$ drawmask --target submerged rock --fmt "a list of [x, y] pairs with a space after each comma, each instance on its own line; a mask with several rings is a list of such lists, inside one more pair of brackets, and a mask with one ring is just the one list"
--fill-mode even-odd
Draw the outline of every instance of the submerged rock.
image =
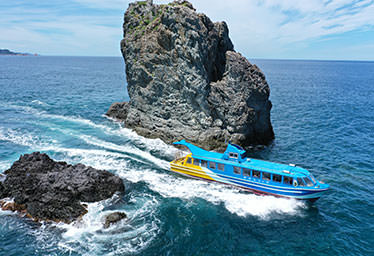
[[30, 217], [36, 220], [46, 220], [70, 222], [85, 214], [87, 210], [80, 202], [94, 202], [110, 198], [116, 191], [123, 192], [124, 186], [121, 179], [108, 171], [98, 170], [82, 164], [70, 165], [65, 162], [57, 162], [53, 160], [46, 154], [42, 154], [38, 152], [21, 156], [18, 161], [14, 162], [10, 169], [5, 171], [6, 177], [4, 181], [0, 184], [0, 199], [5, 198], [14, 198], [13, 204], [2, 204], [9, 209], [17, 210], [21, 209]]
[[188, 1], [175, 1], [166, 5], [157, 5], [149, 1], [141, 1], [130, 4], [125, 14], [123, 27], [124, 37], [120, 44], [126, 67], [127, 86], [130, 102], [114, 103], [110, 108], [107, 115], [124, 121], [126, 127], [134, 129], [138, 134], [152, 138], [159, 138], [169, 143], [183, 138], [207, 149], [218, 149], [224, 147], [226, 139], [245, 146], [253, 144], [268, 144], [274, 137], [270, 117], [271, 103], [269, 99], [270, 90], [264, 75], [256, 65], [252, 65], [247, 59], [235, 51], [229, 36], [228, 28], [225, 22], [213, 22], [205, 15], [197, 12]]
[[110, 225], [119, 221], [127, 217], [127, 215], [123, 212], [115, 212], [110, 214], [109, 214], [106, 216], [105, 217], [104, 228], [109, 228]]

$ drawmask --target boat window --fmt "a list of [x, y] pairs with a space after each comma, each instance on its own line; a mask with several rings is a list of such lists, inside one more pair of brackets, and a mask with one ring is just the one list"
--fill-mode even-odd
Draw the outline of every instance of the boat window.
[[281, 175], [273, 174], [273, 181], [275, 182], [279, 182], [279, 184], [282, 180], [282, 176]]
[[265, 180], [270, 180], [270, 173], [263, 172], [262, 175], [262, 179]]
[[216, 163], [214, 162], [209, 162], [209, 168], [214, 169], [216, 169]]
[[288, 176], [283, 176], [283, 183], [289, 185], [293, 184], [292, 183], [292, 178]]
[[218, 163], [218, 168], [216, 169], [223, 171], [224, 171], [224, 164], [222, 164]]
[[238, 154], [236, 153], [234, 153], [230, 152], [229, 155], [229, 157], [234, 158], [238, 158]]
[[201, 160], [201, 166], [203, 167], [207, 167], [207, 161], [205, 160]]
[[244, 168], [243, 169], [243, 175], [246, 176], [251, 176], [250, 171], [250, 169]]
[[188, 158], [187, 160], [187, 164], [192, 164], [192, 158]]
[[237, 174], [241, 174], [241, 168], [236, 166], [232, 167], [234, 168], [234, 173]]
[[193, 159], [193, 165], [195, 165], [199, 166], [199, 159]]
[[305, 185], [301, 178], [297, 178], [297, 182], [299, 186], [305, 186]]
[[313, 186], [314, 185], [312, 181], [307, 177], [304, 177], [303, 179], [305, 184], [306, 182], [307, 186]]
[[260, 178], [260, 171], [253, 170], [253, 177], [258, 178]]

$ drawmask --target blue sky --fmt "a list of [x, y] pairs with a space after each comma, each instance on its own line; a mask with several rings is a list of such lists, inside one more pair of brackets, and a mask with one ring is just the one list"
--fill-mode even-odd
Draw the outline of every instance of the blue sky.
[[[229, 24], [230, 36], [236, 49], [248, 58], [295, 59], [374, 60], [374, 0], [259, 0], [191, 0], [197, 11], [205, 13], [214, 21], [225, 21]], [[45, 55], [94, 56], [120, 56], [119, 43], [122, 37], [122, 27], [123, 15], [130, 0], [1, 0], [0, 5], [0, 48], [6, 48], [16, 51], [38, 53]], [[166, 3], [170, 1], [154, 0], [155, 3]]]

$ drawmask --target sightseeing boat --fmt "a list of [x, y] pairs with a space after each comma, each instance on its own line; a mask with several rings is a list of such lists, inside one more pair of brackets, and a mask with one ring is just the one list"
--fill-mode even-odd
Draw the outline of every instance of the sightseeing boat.
[[239, 146], [235, 144], [228, 143], [226, 150], [223, 154], [204, 150], [183, 140], [174, 143], [174, 144], [186, 146], [191, 153], [182, 157], [178, 157], [170, 163], [171, 171], [187, 176], [231, 185], [252, 191], [257, 194], [268, 194], [280, 197], [286, 197], [311, 201], [316, 201], [323, 193], [329, 189], [329, 185], [315, 179], [313, 175], [307, 170], [293, 164], [288, 165], [244, 157], [245, 150]]

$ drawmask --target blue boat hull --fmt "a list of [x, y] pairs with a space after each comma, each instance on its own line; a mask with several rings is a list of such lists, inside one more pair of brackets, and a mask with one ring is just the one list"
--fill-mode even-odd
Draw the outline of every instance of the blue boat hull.
[[276, 186], [262, 182], [250, 180], [251, 179], [244, 179], [216, 173], [206, 168], [196, 167], [198, 168], [193, 168], [181, 165], [176, 162], [171, 162], [171, 170], [182, 175], [203, 180], [212, 181], [241, 188], [252, 192], [257, 194], [261, 194], [272, 195], [278, 197], [283, 197], [292, 198], [300, 200], [307, 200], [313, 202], [320, 198], [324, 192], [325, 192], [329, 189], [307, 188], [299, 188], [280, 186]]

